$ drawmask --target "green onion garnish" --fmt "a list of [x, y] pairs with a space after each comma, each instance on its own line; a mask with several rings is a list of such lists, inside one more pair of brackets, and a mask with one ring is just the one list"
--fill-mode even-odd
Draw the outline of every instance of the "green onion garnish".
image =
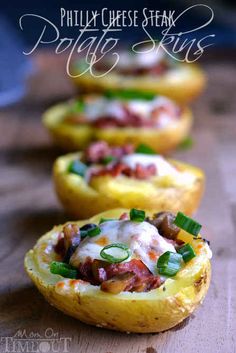
[[85, 102], [80, 99], [78, 100], [76, 100], [70, 108], [70, 112], [73, 113], [82, 113], [84, 110], [85, 106]]
[[115, 157], [111, 155], [110, 155], [108, 156], [107, 156], [102, 159], [102, 163], [104, 164], [108, 164], [113, 161], [116, 160], [116, 157]]
[[158, 271], [160, 275], [169, 276], [167, 277], [175, 276], [178, 271], [180, 270], [181, 266], [182, 259], [182, 255], [180, 254], [168, 251], [167, 251], [158, 258], [157, 265]]
[[149, 154], [154, 155], [152, 154], [156, 154], [156, 153], [153, 149], [148, 146], [144, 144], [140, 144], [140, 146], [139, 144], [135, 150], [136, 153]]
[[92, 228], [87, 231], [87, 236], [92, 237], [99, 235], [101, 232], [101, 231], [100, 227], [96, 226], [97, 227]]
[[82, 239], [86, 237], [86, 236], [93, 237], [99, 235], [101, 232], [101, 230], [99, 226], [95, 225], [91, 226], [90, 228], [86, 229], [81, 229], [80, 231], [80, 235]]
[[153, 100], [156, 96], [157, 95], [149, 92], [148, 92], [132, 90], [109, 90], [104, 93], [105, 98], [112, 99], [131, 100]]
[[117, 219], [107, 218], [101, 218], [99, 222], [99, 224], [110, 221], [114, 221]]
[[127, 245], [122, 243], [116, 243], [105, 246], [101, 251], [100, 254], [101, 257], [110, 263], [119, 263], [127, 259], [128, 259], [131, 254], [131, 252]]
[[139, 210], [134, 208], [130, 210], [130, 220], [136, 222], [143, 222], [145, 219], [145, 211], [141, 210]]
[[184, 149], [190, 149], [193, 145], [193, 139], [189, 136], [187, 137], [179, 144], [179, 148]]
[[190, 244], [185, 244], [185, 245], [178, 249], [177, 252], [182, 255], [182, 257], [184, 261], [184, 262], [188, 262], [189, 261], [196, 256], [196, 255], [193, 248]]
[[81, 240], [82, 239], [84, 239], [87, 235], [87, 231], [84, 230], [80, 231]]
[[178, 212], [178, 213], [174, 221], [174, 225], [175, 224], [180, 228], [193, 235], [196, 237], [197, 237], [199, 233], [202, 226], [197, 222], [184, 214], [182, 212]]
[[89, 68], [89, 64], [85, 61], [87, 60], [81, 59], [77, 61], [74, 65], [75, 69], [79, 71], [79, 72], [83, 72]]
[[90, 224], [86, 224], [81, 227], [80, 228], [80, 235], [82, 239], [86, 237], [88, 235], [88, 231], [92, 229], [97, 228], [97, 225], [92, 223], [88, 223]]
[[73, 161], [69, 164], [68, 171], [70, 173], [76, 174], [82, 176], [83, 178], [87, 170], [87, 166], [85, 164], [78, 160], [75, 160]]
[[50, 271], [51, 273], [60, 275], [63, 277], [69, 278], [76, 279], [77, 275], [77, 270], [68, 264], [63, 262], [52, 261], [50, 265]]

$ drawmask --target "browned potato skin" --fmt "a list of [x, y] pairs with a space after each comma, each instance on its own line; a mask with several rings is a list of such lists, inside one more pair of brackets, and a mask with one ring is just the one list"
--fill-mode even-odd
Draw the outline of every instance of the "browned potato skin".
[[[67, 212], [72, 216], [78, 219], [84, 219], [92, 216], [100, 212], [114, 208], [122, 207], [131, 208], [139, 208], [149, 210], [150, 212], [167, 210], [174, 212], [181, 211], [191, 216], [198, 207], [204, 191], [205, 180], [203, 172], [199, 169], [187, 164], [177, 161], [171, 161], [174, 165], [183, 170], [191, 170], [197, 176], [196, 181], [191, 187], [186, 188], [182, 186], [176, 187], [165, 187], [155, 188], [156, 195], [153, 195], [149, 190], [141, 196], [137, 196], [134, 200], [125, 190], [124, 192], [121, 186], [131, 179], [124, 176], [122, 179], [122, 183], [118, 182], [119, 190], [110, 190], [108, 194], [106, 191], [106, 186], [113, 177], [107, 176], [95, 177], [91, 186], [86, 183], [82, 177], [67, 172], [68, 163], [73, 160], [80, 157], [80, 153], [75, 153], [60, 157], [55, 161], [53, 169], [53, 177], [55, 189], [58, 198]], [[133, 179], [133, 182], [137, 183], [137, 188], [144, 188], [149, 181], [145, 181], [145, 186], [142, 182]]]
[[[52, 244], [53, 234], [57, 234], [62, 230], [63, 226], [57, 226], [40, 238], [35, 247], [26, 254], [25, 259], [25, 268], [29, 276], [48, 302], [66, 314], [78, 319], [85, 323], [124, 332], [148, 333], [165, 331], [175, 326], [189, 316], [202, 302], [208, 290], [211, 276], [211, 266], [205, 250], [206, 244], [201, 240], [196, 240], [189, 234], [181, 231], [178, 237], [193, 246], [197, 256], [185, 265], [174, 278], [168, 280], [160, 287], [154, 290], [143, 293], [132, 293], [124, 292], [117, 294], [113, 294], [102, 292], [99, 287], [90, 285], [89, 283], [78, 280], [65, 279], [60, 276], [51, 274], [48, 267], [51, 261], [55, 260], [55, 253], [52, 249], [45, 254], [45, 249], [48, 244]], [[76, 222], [79, 227], [87, 223], [98, 223], [101, 218], [117, 218], [124, 212], [129, 212], [129, 210], [122, 209], [108, 211], [97, 215], [91, 219], [84, 221]], [[199, 250], [199, 243], [203, 245]]]
[[94, 128], [88, 125], [82, 125], [78, 126], [67, 124], [62, 121], [67, 109], [67, 103], [63, 103], [55, 106], [46, 111], [43, 117], [43, 123], [53, 138], [57, 145], [68, 151], [72, 151], [81, 150], [87, 147], [92, 141], [101, 140], [105, 140], [111, 145], [115, 145], [119, 146], [130, 142], [136, 146], [141, 143], [149, 145], [152, 148], [159, 153], [166, 153], [175, 148], [189, 133], [192, 123], [192, 113], [188, 108], [184, 108], [180, 118], [168, 127], [162, 129], [144, 128], [110, 128], [104, 129]]
[[80, 72], [73, 72], [73, 81], [80, 91], [84, 93], [88, 93], [95, 92], [100, 93], [111, 89], [131, 89], [143, 91], [159, 94], [170, 98], [181, 104], [187, 104], [194, 100], [202, 92], [206, 85], [206, 79], [205, 75], [198, 65], [194, 64], [187, 64], [183, 63], [179, 65], [178, 71], [184, 70], [184, 74], [178, 80], [174, 80], [164, 74], [154, 80], [152, 76], [128, 76], [120, 75], [114, 72], [112, 72], [102, 77], [93, 77], [89, 72], [77, 77], [76, 77]]

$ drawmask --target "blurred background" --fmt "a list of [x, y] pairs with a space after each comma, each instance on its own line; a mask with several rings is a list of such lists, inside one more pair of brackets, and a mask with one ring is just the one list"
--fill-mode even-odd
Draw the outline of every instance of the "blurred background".
[[[37, 71], [37, 61], [31, 56], [25, 56], [21, 52], [31, 49], [39, 35], [39, 29], [34, 18], [28, 17], [24, 22], [25, 29], [22, 31], [19, 25], [19, 18], [24, 14], [33, 13], [45, 17], [54, 23], [60, 30], [60, 8], [86, 10], [100, 10], [105, 7], [109, 9], [117, 9], [138, 10], [141, 12], [144, 7], [151, 9], [166, 10], [174, 10], [179, 13], [188, 7], [199, 3], [198, 1], [186, 0], [180, 0], [177, 2], [173, 0], [151, 0], [145, 1], [129, 0], [116, 2], [102, 1], [79, 1], [74, 0], [62, 1], [51, 0], [46, 2], [38, 1], [22, 0], [19, 7], [19, 1], [9, 1], [1, 2], [0, 9], [0, 106], [5, 106], [17, 101], [25, 95], [27, 78], [33, 73]], [[200, 3], [210, 6], [214, 11], [215, 17], [211, 24], [200, 31], [194, 33], [194, 36], [203, 36], [211, 33], [215, 33], [214, 46], [208, 49], [201, 59], [204, 60], [205, 56], [214, 55], [231, 55], [234, 51], [236, 47], [236, 2], [233, 0], [209, 0]], [[184, 17], [184, 21], [180, 20], [180, 25], [182, 30], [195, 27], [202, 24], [207, 12], [203, 9], [199, 8], [191, 12], [191, 16]], [[122, 42], [130, 42], [134, 43], [145, 38], [142, 28], [132, 28], [125, 28], [118, 34]], [[61, 34], [65, 37], [69, 37], [74, 35], [76, 30], [72, 28], [63, 27]], [[154, 37], [159, 38], [161, 29], [153, 28], [148, 28], [149, 33]], [[50, 50], [50, 45], [43, 45], [42, 51]]]

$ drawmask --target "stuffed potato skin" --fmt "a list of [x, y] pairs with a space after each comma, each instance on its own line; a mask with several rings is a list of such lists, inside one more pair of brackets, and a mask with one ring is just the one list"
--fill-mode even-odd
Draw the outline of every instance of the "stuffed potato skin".
[[163, 129], [143, 128], [108, 128], [104, 129], [94, 128], [88, 125], [82, 125], [78, 126], [64, 123], [63, 118], [67, 111], [67, 103], [62, 103], [48, 109], [43, 116], [43, 123], [57, 145], [68, 151], [72, 151], [81, 150], [88, 146], [92, 141], [103, 140], [114, 146], [120, 146], [128, 142], [133, 144], [136, 146], [142, 143], [147, 144], [159, 153], [165, 153], [173, 149], [187, 136], [192, 125], [192, 114], [189, 109], [185, 108], [179, 120], [174, 122], [169, 126]]
[[[25, 261], [25, 269], [32, 280], [49, 303], [65, 313], [89, 324], [114, 330], [129, 332], [147, 333], [154, 332], [160, 332], [169, 329], [182, 321], [191, 314], [202, 301], [208, 289], [211, 275], [211, 268], [209, 259], [207, 254], [206, 245], [202, 240], [194, 240], [192, 236], [182, 230], [178, 238], [191, 243], [197, 255], [180, 270], [176, 276], [166, 280], [162, 286], [149, 292], [139, 293], [122, 292], [116, 295], [102, 292], [99, 287], [80, 280], [73, 280], [62, 278], [61, 276], [51, 274], [49, 270], [49, 265], [51, 261], [55, 260], [56, 256], [52, 246], [56, 241], [58, 232], [62, 230], [62, 226], [53, 227], [53, 230], [40, 238], [35, 247], [26, 254]], [[120, 209], [108, 211], [98, 215], [87, 221], [82, 221], [78, 222], [79, 227], [88, 222], [94, 223], [98, 222], [101, 217], [113, 218], [128, 210]], [[46, 246], [49, 251], [45, 252]]]
[[186, 104], [190, 102], [202, 92], [206, 84], [206, 79], [205, 75], [198, 65], [194, 64], [179, 64], [174, 72], [169, 72], [159, 77], [154, 77], [150, 75], [140, 76], [126, 76], [113, 72], [110, 73], [102, 77], [94, 77], [88, 72], [78, 77], [79, 72], [74, 72], [73, 82], [84, 93], [96, 92], [100, 93], [106, 90], [126, 89], [134, 89], [137, 91], [143, 91], [144, 86], [146, 92], [154, 93], [168, 97], [181, 104]]
[[192, 125], [192, 114], [189, 109], [185, 108], [179, 119], [169, 126], [163, 129], [143, 128], [133, 128], [129, 127], [125, 128], [108, 128], [104, 129], [100, 128], [95, 128], [88, 125], [74, 125], [63, 122], [63, 120], [68, 108], [67, 103], [62, 103], [48, 109], [43, 116], [43, 123], [56, 143], [65, 150], [69, 151], [82, 150], [88, 146], [92, 141], [103, 140], [114, 146], [119, 146], [128, 142], [133, 144], [136, 146], [141, 143], [149, 145], [152, 148], [159, 153], [164, 153], [173, 149], [187, 136]]
[[191, 171], [196, 177], [195, 183], [187, 187], [183, 185], [174, 186], [168, 179], [164, 177], [157, 179], [156, 183], [152, 184], [145, 180], [139, 180], [123, 176], [116, 179], [110, 176], [102, 176], [94, 178], [91, 185], [88, 185], [83, 178], [78, 175], [68, 173], [68, 166], [70, 162], [80, 157], [81, 153], [74, 153], [59, 157], [55, 162], [53, 169], [53, 176], [56, 194], [64, 207], [72, 216], [78, 219], [82, 219], [90, 217], [100, 212], [114, 208], [122, 207], [129, 208], [140, 208], [152, 211], [161, 211], [166, 210], [176, 212], [179, 210], [191, 216], [197, 208], [203, 195], [205, 182], [204, 173], [199, 169], [190, 165], [177, 161], [171, 161], [172, 164], [184, 171]]

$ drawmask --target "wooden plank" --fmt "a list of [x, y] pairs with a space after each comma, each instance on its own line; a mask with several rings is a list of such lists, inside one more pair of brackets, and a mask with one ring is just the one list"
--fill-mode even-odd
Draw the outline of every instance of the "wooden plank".
[[[201, 307], [186, 321], [170, 331], [151, 335], [123, 334], [87, 326], [65, 315], [48, 305], [31, 283], [24, 272], [22, 264], [25, 252], [34, 244], [37, 238], [54, 225], [65, 221], [66, 217], [56, 199], [52, 187], [50, 176], [52, 162], [59, 153], [51, 144], [40, 122], [40, 115], [45, 108], [55, 101], [71, 95], [73, 90], [62, 73], [63, 67], [61, 62], [56, 66], [58, 58], [41, 54], [35, 59], [39, 62], [40, 72], [30, 81], [30, 93], [21, 103], [0, 112], [1, 149], [0, 156], [1, 169], [0, 188], [1, 201], [0, 206], [0, 257], [1, 261], [0, 272], [1, 281], [0, 294], [1, 317], [0, 324], [1, 336], [13, 335], [19, 329], [44, 333], [45, 329], [52, 328], [62, 337], [71, 337], [70, 352], [97, 353], [180, 353], [184, 351], [198, 353], [233, 353], [235, 349], [235, 319], [236, 307], [235, 303], [236, 277], [235, 270], [236, 262], [234, 254], [236, 249], [235, 240], [236, 218], [235, 154], [236, 148], [235, 134], [236, 126], [233, 116], [236, 99], [226, 110], [221, 108], [217, 115], [214, 101], [219, 101], [225, 106], [228, 101], [229, 92], [233, 92], [235, 72], [233, 65], [220, 66], [216, 62], [206, 66], [209, 73], [209, 87], [205, 95], [193, 105], [196, 119], [193, 134], [195, 142], [193, 149], [186, 151], [178, 151], [173, 155], [183, 160], [194, 163], [205, 170], [207, 177], [206, 192], [200, 209], [196, 216], [204, 225], [203, 232], [211, 242], [214, 254], [212, 283], [206, 299]], [[4, 344], [0, 348], [4, 353]]]

